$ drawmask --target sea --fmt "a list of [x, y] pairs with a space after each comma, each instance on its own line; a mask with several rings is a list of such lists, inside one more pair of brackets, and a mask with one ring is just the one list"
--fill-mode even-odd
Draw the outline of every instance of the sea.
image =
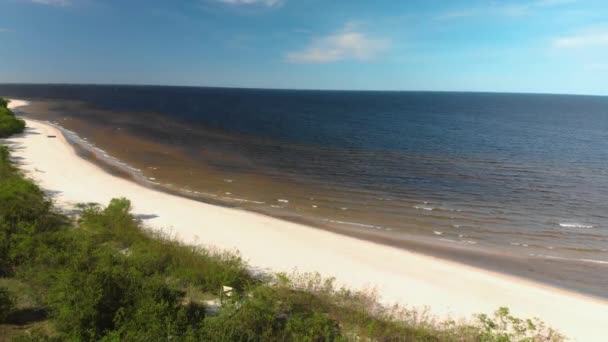
[[1, 84], [0, 96], [29, 100], [31, 105], [20, 109], [18, 114], [34, 119], [46, 121], [62, 129], [79, 154], [115, 174], [153, 188], [205, 202], [252, 211], [388, 245], [528, 279], [595, 296], [608, 298], [608, 97], [567, 95], [457, 92], [337, 91], [252, 89], [165, 86]]

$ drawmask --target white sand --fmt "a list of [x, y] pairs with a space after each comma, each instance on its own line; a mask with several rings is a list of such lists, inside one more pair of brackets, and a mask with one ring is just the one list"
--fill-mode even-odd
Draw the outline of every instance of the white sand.
[[[112, 176], [97, 166], [77, 156], [58, 129], [46, 124], [27, 120], [28, 130], [36, 133], [8, 139], [19, 146], [13, 153], [23, 164], [22, 168], [45, 189], [58, 192], [54, 200], [62, 206], [85, 202], [108, 203], [112, 198], [124, 196], [132, 200], [135, 214], [154, 215], [158, 217], [144, 221], [148, 226], [168, 230], [187, 243], [200, 243], [226, 249], [236, 249], [254, 266], [279, 271], [319, 272], [323, 275], [336, 277], [339, 282], [355, 289], [376, 288], [385, 302], [405, 304], [410, 307], [430, 306], [432, 313], [442, 316], [449, 314], [453, 317], [470, 317], [475, 313], [490, 313], [502, 306], [508, 306], [518, 317], [538, 317], [577, 341], [605, 341], [608, 337], [608, 302], [533, 283], [528, 281], [361, 240], [253, 213], [210, 205], [149, 189], [132, 182]], [[14, 100], [10, 105], [15, 107], [28, 104]], [[56, 135], [55, 140], [46, 135]]]

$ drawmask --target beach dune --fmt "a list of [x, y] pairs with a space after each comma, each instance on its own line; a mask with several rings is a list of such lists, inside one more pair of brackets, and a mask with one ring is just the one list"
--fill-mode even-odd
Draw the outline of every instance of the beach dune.
[[[509, 307], [514, 315], [521, 317], [538, 317], [568, 336], [579, 341], [601, 341], [608, 337], [608, 302], [539, 284], [533, 282], [357, 239], [254, 213], [211, 205], [154, 190], [110, 174], [94, 164], [78, 156], [58, 129], [48, 124], [27, 119], [27, 133], [6, 140], [15, 148], [13, 154], [20, 159], [20, 167], [46, 190], [50, 191], [59, 207], [69, 207], [81, 202], [94, 202], [106, 204], [114, 197], [126, 197], [132, 201], [135, 214], [140, 215], [148, 227], [169, 232], [185, 243], [211, 245], [222, 249], [237, 250], [253, 267], [274, 271], [318, 272], [322, 275], [336, 277], [338, 283], [356, 289], [376, 289], [386, 304], [398, 303], [413, 307], [430, 307], [430, 312], [444, 318], [449, 315], [454, 318], [470, 317], [476, 313], [490, 313], [502, 306]], [[14, 100], [9, 105], [14, 108], [28, 103]]]

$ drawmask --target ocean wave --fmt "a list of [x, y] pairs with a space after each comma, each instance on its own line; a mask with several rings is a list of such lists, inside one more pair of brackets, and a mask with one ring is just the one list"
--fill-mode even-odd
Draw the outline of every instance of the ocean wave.
[[412, 207], [419, 210], [422, 210], [431, 211], [435, 209], [435, 208], [428, 206], [420, 205], [416, 205]]
[[449, 243], [466, 244], [477, 244], [477, 242], [472, 240], [456, 240], [445, 238], [439, 238], [440, 241], [449, 242]]
[[236, 202], [248, 203], [259, 204], [265, 204], [265, 202], [252, 200], [244, 199], [240, 198], [222, 197], [222, 199], [228, 200]]
[[559, 226], [565, 228], [578, 228], [589, 229], [594, 228], [594, 226], [585, 224], [569, 222], [570, 223], [559, 223]]
[[339, 220], [327, 219], [324, 219], [326, 218], [320, 220], [327, 222], [340, 224], [353, 226], [367, 228], [371, 228], [381, 230], [392, 230], [392, 229], [381, 226], [374, 225], [370, 224], [366, 224], [354, 222], [344, 221]]
[[597, 264], [608, 265], [608, 261], [604, 260], [589, 259], [583, 258], [569, 258], [550, 255], [538, 254], [534, 254], [530, 253], [532, 254], [528, 254], [529, 256], [541, 258], [558, 260], [571, 261], [579, 262], [592, 263]]
[[414, 205], [413, 207], [414, 209], [430, 211], [453, 212], [462, 212], [462, 210], [443, 206], [434, 206], [430, 204], [431, 203], [425, 201], [423, 204]]
[[85, 138], [80, 137], [76, 132], [63, 127], [58, 122], [52, 122], [47, 120], [46, 123], [60, 131], [65, 136], [67, 140], [74, 144], [76, 144], [87, 151], [93, 153], [96, 157], [101, 159], [112, 166], [128, 170], [135, 176], [141, 179], [147, 179], [141, 173], [142, 170], [134, 167], [110, 155], [104, 150], [96, 146]]

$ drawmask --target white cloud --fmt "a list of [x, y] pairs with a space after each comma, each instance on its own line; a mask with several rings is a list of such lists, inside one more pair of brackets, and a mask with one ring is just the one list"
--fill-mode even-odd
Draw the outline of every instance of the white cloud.
[[28, 1], [32, 3], [39, 4], [53, 6], [65, 6], [69, 5], [69, 0], [30, 0]]
[[355, 30], [357, 25], [347, 24], [342, 31], [323, 37], [315, 39], [305, 49], [298, 51], [290, 52], [286, 54], [286, 60], [293, 63], [326, 63], [352, 59], [363, 61], [371, 59], [390, 45], [390, 41], [386, 39], [371, 37]]
[[554, 40], [553, 45], [554, 47], [563, 48], [579, 48], [583, 47], [604, 46], [608, 46], [608, 32], [596, 32], [592, 33], [587, 33], [559, 38]]
[[274, 7], [282, 4], [283, 0], [216, 0], [218, 1], [226, 4], [235, 5], [261, 5], [269, 7]]

